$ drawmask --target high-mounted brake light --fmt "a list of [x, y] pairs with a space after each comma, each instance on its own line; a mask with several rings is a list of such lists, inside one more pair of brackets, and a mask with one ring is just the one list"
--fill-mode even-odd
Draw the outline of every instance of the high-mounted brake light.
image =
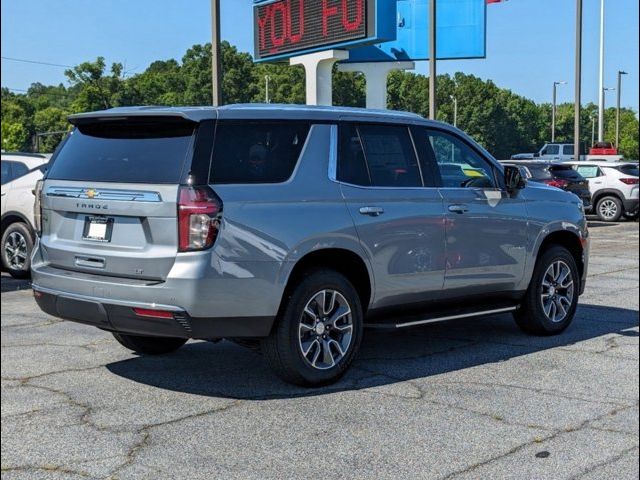
[[198, 187], [184, 186], [179, 189], [178, 212], [179, 252], [204, 250], [211, 247], [215, 241], [218, 233], [220, 215], [222, 211], [222, 202], [209, 187]]
[[624, 183], [628, 185], [635, 185], [639, 184], [639, 179], [637, 178], [620, 178], [619, 180]]
[[550, 186], [558, 188], [564, 188], [568, 186], [569, 182], [565, 180], [559, 179], [550, 179], [543, 182]]

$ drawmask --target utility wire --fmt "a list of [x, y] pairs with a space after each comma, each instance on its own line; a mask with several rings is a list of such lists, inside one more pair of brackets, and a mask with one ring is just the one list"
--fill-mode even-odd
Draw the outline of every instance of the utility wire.
[[1, 59], [4, 60], [12, 61], [17, 62], [34, 64], [50, 66], [65, 68], [74, 68], [73, 66], [69, 65], [59, 64], [39, 61], [24, 59], [9, 57], [2, 56]]

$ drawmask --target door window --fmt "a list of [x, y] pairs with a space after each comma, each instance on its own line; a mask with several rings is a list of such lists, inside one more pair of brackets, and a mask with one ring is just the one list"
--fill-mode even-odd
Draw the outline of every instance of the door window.
[[416, 154], [407, 128], [402, 126], [374, 125], [361, 125], [358, 129], [364, 151], [372, 186], [391, 187], [422, 187], [422, 182]]
[[339, 143], [338, 162], [337, 179], [342, 182], [362, 186], [371, 186], [371, 181], [366, 162], [362, 145], [357, 128], [353, 125], [341, 125], [339, 129]]
[[548, 145], [542, 150], [542, 155], [557, 155], [560, 153], [560, 149], [559, 145]]
[[599, 176], [601, 176], [599, 170], [600, 169], [596, 166], [590, 166], [587, 165], [583, 166], [578, 166], [577, 169], [578, 173], [587, 179], [591, 178], [595, 178]]
[[440, 171], [443, 187], [448, 188], [496, 188], [494, 167], [464, 142], [455, 136], [441, 131], [432, 130], [427, 132], [431, 153]]

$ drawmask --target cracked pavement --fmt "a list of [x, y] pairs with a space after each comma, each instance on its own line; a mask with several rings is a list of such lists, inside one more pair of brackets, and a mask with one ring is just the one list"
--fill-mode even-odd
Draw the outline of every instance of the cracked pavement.
[[230, 343], [191, 342], [173, 355], [145, 359], [125, 351], [109, 334], [93, 328], [51, 318], [37, 309], [27, 284], [2, 275], [1, 358], [2, 386], [2, 479], [208, 478], [277, 479], [283, 478], [568, 479], [630, 479], [639, 477], [638, 226], [637, 222], [611, 225], [592, 222], [592, 250], [589, 283], [574, 323], [561, 337], [531, 337], [519, 332], [509, 315], [436, 324], [397, 332], [367, 331], [359, 358], [344, 379], [331, 387], [307, 390], [284, 384], [271, 373], [258, 354]]

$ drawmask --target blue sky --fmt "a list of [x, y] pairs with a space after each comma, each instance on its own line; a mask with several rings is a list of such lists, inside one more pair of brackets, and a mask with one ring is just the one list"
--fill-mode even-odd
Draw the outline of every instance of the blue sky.
[[[190, 45], [210, 41], [210, 0], [171, 1], [167, 0], [3, 0], [1, 4], [1, 56], [70, 65], [104, 56], [108, 62], [117, 61], [124, 63], [131, 74], [143, 71], [150, 62], [157, 59], [180, 58]], [[461, 71], [492, 80], [499, 85], [540, 102], [550, 102], [553, 80], [565, 80], [570, 83], [559, 88], [558, 102], [573, 101], [574, 0], [511, 0], [504, 4], [488, 5], [488, 28], [487, 59], [439, 62], [439, 73]], [[638, 0], [607, 0], [605, 86], [614, 86], [618, 69], [629, 71], [623, 90], [623, 105], [638, 111], [639, 6]], [[584, 0], [584, 23], [583, 102], [596, 101], [598, 88], [598, 42], [599, 0]], [[223, 20], [222, 37], [245, 51], [252, 51], [252, 29], [251, 0], [221, 0]], [[34, 81], [50, 84], [64, 82], [64, 68], [15, 62], [2, 59], [1, 86], [16, 89], [26, 89]], [[615, 95], [613, 91], [606, 96], [608, 105], [615, 104]], [[426, 63], [418, 63], [417, 70], [426, 73]]]

